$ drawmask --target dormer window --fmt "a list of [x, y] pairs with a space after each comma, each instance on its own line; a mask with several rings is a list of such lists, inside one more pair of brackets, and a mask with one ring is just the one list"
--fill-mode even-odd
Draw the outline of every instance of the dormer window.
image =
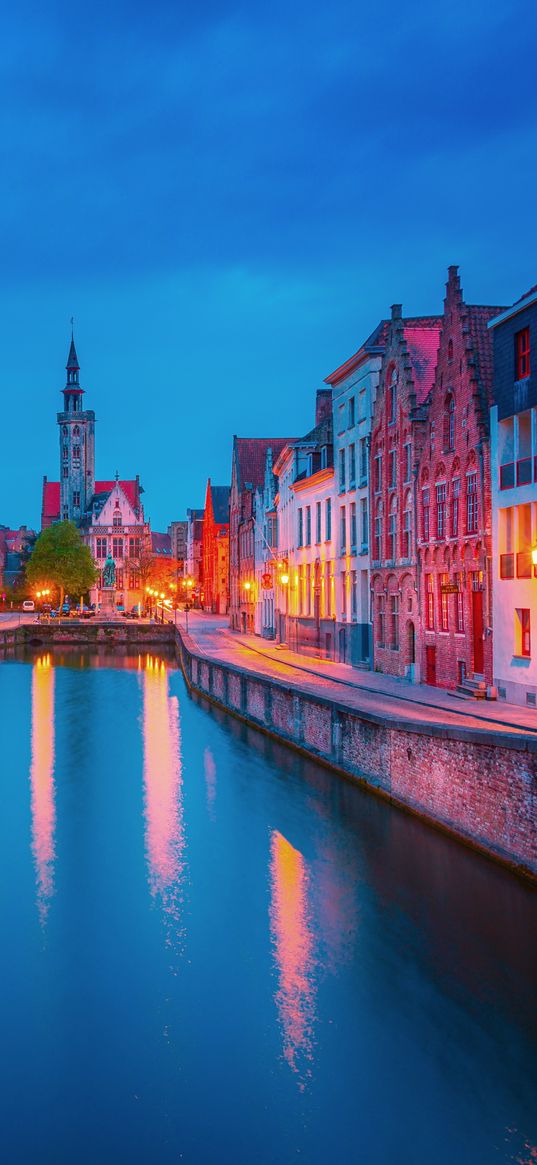
[[518, 380], [524, 379], [530, 375], [530, 338], [529, 327], [527, 327], [515, 334], [515, 379]]
[[120, 509], [115, 509], [113, 515], [113, 527], [122, 527], [122, 517]]

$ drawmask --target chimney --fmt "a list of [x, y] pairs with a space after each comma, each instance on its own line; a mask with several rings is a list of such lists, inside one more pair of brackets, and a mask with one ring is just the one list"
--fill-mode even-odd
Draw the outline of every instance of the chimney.
[[395, 304], [391, 306], [391, 319], [393, 320], [402, 319], [402, 304]]
[[330, 418], [332, 413], [332, 389], [328, 388], [326, 389], [322, 388], [317, 390], [316, 397], [316, 403], [315, 424], [316, 426], [326, 419]]

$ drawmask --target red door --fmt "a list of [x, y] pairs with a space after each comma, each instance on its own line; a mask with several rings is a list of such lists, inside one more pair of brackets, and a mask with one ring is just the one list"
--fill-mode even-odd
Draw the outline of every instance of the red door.
[[426, 651], [426, 683], [433, 686], [436, 686], [436, 648], [433, 646], [426, 646], [425, 653]]
[[483, 625], [483, 594], [482, 590], [472, 590], [472, 612], [473, 636], [474, 673], [483, 674], [484, 668]]

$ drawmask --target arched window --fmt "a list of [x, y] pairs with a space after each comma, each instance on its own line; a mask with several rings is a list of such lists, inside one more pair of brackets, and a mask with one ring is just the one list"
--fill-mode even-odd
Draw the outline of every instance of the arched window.
[[397, 498], [395, 494], [391, 498], [390, 506], [388, 532], [387, 541], [387, 557], [390, 561], [395, 562], [396, 556], [397, 519]]
[[122, 527], [122, 517], [120, 509], [115, 509], [113, 515], [113, 527]]
[[449, 338], [448, 347], [448, 359], [450, 362], [453, 358], [453, 340]]
[[63, 431], [63, 436], [65, 436], [65, 438], [68, 434], [68, 428], [65, 424], [63, 427], [62, 433]]
[[405, 498], [403, 516], [402, 541], [402, 557], [405, 559], [410, 559], [411, 555], [412, 519], [412, 501], [410, 491], [408, 491]]
[[395, 423], [396, 419], [397, 403], [397, 372], [395, 368], [393, 368], [391, 374], [388, 390], [388, 423], [391, 424]]
[[443, 419], [443, 451], [450, 452], [454, 450], [455, 420], [455, 403], [453, 394], [449, 393], [445, 399]]
[[74, 438], [79, 438], [80, 436], [80, 428], [77, 424], [74, 428], [73, 433]]

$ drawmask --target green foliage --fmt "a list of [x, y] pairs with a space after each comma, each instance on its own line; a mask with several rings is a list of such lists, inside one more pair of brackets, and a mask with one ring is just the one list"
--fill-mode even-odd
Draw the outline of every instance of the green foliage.
[[48, 527], [39, 535], [26, 568], [26, 579], [29, 586], [38, 589], [47, 585], [59, 589], [62, 603], [65, 592], [75, 597], [83, 594], [96, 582], [97, 574], [89, 548], [84, 544], [77, 528], [72, 522], [64, 521]]

